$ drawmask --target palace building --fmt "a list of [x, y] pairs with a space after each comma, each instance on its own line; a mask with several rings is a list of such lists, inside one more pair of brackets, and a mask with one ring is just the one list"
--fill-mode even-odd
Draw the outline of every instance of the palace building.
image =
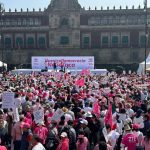
[[[123, 66], [131, 69], [136, 67], [139, 63], [145, 59], [145, 44], [147, 48], [147, 54], [148, 56], [150, 45], [150, 37], [148, 33], [145, 37], [145, 21], [146, 21], [144, 8], [134, 8], [134, 5], [130, 10], [128, 7], [124, 8], [116, 8], [104, 10], [102, 7], [101, 10], [93, 9], [84, 10], [78, 2], [78, 0], [52, 0], [46, 9], [37, 11], [34, 9], [31, 11], [27, 9], [26, 11], [21, 10], [12, 12], [10, 9], [7, 13], [6, 11], [0, 14], [0, 50], [0, 59], [6, 63], [11, 69], [15, 66], [23, 65], [23, 67], [31, 68], [31, 57], [34, 56], [95, 56], [95, 68], [108, 68], [116, 66]], [[150, 24], [150, 10], [148, 7], [147, 16], [147, 24]], [[147, 36], [147, 44], [145, 39]]]

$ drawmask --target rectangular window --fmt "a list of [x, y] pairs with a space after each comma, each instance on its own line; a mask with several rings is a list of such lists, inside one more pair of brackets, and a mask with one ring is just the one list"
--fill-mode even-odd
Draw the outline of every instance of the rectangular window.
[[89, 44], [89, 40], [90, 42], [89, 37], [84, 37], [84, 45], [85, 45]]
[[82, 47], [85, 48], [90, 48], [90, 35], [83, 35], [82, 40]]
[[46, 44], [45, 37], [39, 37], [38, 41], [39, 45], [39, 48], [45, 48]]
[[62, 36], [60, 39], [60, 44], [65, 45], [69, 44], [69, 37], [67, 36]]
[[127, 36], [122, 36], [122, 46], [123, 46], [127, 47], [129, 44], [129, 37]]
[[118, 46], [118, 36], [112, 36], [112, 46], [114, 47]]
[[141, 35], [140, 38], [140, 46], [143, 47], [145, 46], [145, 42], [146, 40], [145, 35]]
[[6, 37], [5, 40], [5, 48], [11, 48], [11, 42], [12, 42], [10, 37]]
[[108, 36], [103, 36], [102, 39], [102, 46], [107, 47], [108, 47], [108, 43], [109, 41]]

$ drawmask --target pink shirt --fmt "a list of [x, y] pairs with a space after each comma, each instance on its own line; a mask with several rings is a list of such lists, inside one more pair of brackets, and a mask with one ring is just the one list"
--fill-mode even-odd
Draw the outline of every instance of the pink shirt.
[[15, 123], [15, 124], [12, 131], [12, 136], [14, 141], [17, 140], [21, 140], [22, 136], [22, 132], [21, 127], [24, 123], [20, 122], [19, 122]]
[[145, 147], [145, 150], [150, 150], [150, 141], [146, 141], [144, 140], [142, 145]]
[[77, 142], [77, 150], [87, 150], [88, 146], [88, 141], [87, 137], [84, 137], [83, 142], [81, 144], [79, 140]]
[[34, 131], [35, 134], [39, 135], [40, 139], [42, 140], [42, 144], [46, 144], [45, 143], [48, 133], [48, 129], [46, 127], [42, 126], [37, 126]]
[[137, 134], [131, 133], [129, 133], [125, 135], [122, 140], [122, 144], [126, 146], [125, 147], [129, 148], [127, 149], [130, 150], [136, 150], [136, 144], [138, 143], [138, 139]]
[[8, 149], [4, 146], [0, 146], [0, 150], [6, 150]]

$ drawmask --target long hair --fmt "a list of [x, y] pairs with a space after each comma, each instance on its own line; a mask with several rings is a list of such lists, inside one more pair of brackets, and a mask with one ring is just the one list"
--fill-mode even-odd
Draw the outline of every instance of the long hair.
[[107, 144], [105, 142], [101, 141], [99, 144], [99, 150], [107, 150]]
[[146, 133], [146, 135], [144, 139], [145, 142], [149, 143], [150, 141], [150, 128], [149, 128]]

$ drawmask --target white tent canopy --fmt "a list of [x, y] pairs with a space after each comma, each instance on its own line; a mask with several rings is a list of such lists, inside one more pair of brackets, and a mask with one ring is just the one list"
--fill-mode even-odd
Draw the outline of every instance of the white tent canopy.
[[[2, 67], [3, 66], [3, 62], [1, 60], [0, 62], [0, 67]], [[5, 62], [4, 65], [6, 68], [7, 66], [7, 64]]]
[[[145, 70], [145, 61], [141, 62], [141, 64], [140, 62], [139, 67], [137, 71], [138, 74], [144, 74]], [[146, 69], [150, 68], [150, 52], [148, 56], [146, 59]]]

